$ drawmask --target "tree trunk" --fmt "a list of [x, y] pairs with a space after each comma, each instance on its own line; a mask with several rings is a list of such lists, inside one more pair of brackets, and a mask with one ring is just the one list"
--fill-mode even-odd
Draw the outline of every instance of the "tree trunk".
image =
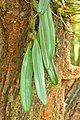
[[[21, 120], [25, 119], [26, 114], [23, 112], [20, 101], [19, 91], [19, 87], [20, 79], [19, 81], [20, 76], [21, 62], [22, 64], [23, 55], [25, 51], [26, 45], [29, 41], [29, 39], [27, 39], [28, 32], [30, 31], [28, 21], [29, 23], [30, 11], [30, 6], [23, 0], [20, 1], [16, 0], [11, 1], [9, 0], [1, 0], [0, 3], [0, 120], [17, 120], [15, 119]], [[27, 17], [24, 18], [23, 13], [23, 12], [26, 11], [26, 16], [28, 15], [28, 20]]]
[[[49, 95], [49, 101], [45, 109], [39, 101], [40, 100], [36, 97], [36, 93], [34, 96], [31, 109], [30, 115], [25, 114], [22, 108], [20, 101], [19, 89], [20, 79], [20, 73], [23, 56], [27, 47], [29, 42], [31, 41], [33, 42], [32, 28], [31, 21], [36, 14], [33, 7], [32, 1], [27, 2], [26, 0], [12, 0], [14, 1], [8, 0], [1, 0], [0, 3], [0, 120], [37, 120], [39, 115], [39, 119], [46, 120], [51, 120], [53, 119], [52, 114], [55, 107], [56, 105], [58, 113], [55, 120], [63, 120], [64, 118], [64, 106], [65, 88], [66, 80], [78, 78], [80, 77], [80, 68], [72, 66], [70, 62], [70, 46], [71, 34], [70, 34], [64, 30], [64, 26], [60, 22], [60, 20], [55, 17], [55, 25], [57, 36], [57, 44], [55, 56], [55, 62], [59, 78], [59, 83], [57, 87], [55, 87]], [[39, 112], [36, 116], [37, 111], [39, 111]]]

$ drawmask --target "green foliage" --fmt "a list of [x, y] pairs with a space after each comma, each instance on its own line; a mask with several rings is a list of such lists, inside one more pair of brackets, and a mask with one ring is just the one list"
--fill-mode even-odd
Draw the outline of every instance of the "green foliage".
[[[71, 59], [72, 64], [77, 65], [79, 65], [80, 57], [80, 23], [79, 22], [75, 22], [73, 24], [73, 28], [75, 34], [77, 34], [73, 37], [72, 44], [73, 51], [71, 51], [71, 55], [72, 53], [73, 55]], [[75, 20], [76, 21], [78, 21], [80, 18], [80, 14], [78, 14], [74, 16]]]
[[[53, 22], [51, 10], [49, 4], [50, 0], [40, 0], [39, 3], [38, 7], [38, 11], [37, 11], [39, 16], [39, 23], [38, 38], [34, 37], [34, 44], [31, 53], [30, 47], [28, 47], [28, 50], [27, 50], [25, 55], [23, 61], [21, 72], [20, 89], [21, 102], [24, 110], [25, 112], [29, 112], [30, 110], [32, 95], [32, 70], [34, 73], [35, 82], [37, 94], [39, 98], [45, 106], [47, 104], [47, 100], [46, 87], [45, 82], [44, 69], [44, 67], [46, 71], [48, 76], [50, 77], [51, 82], [55, 85], [59, 84], [58, 83], [58, 79], [54, 63], [53, 62], [53, 58], [55, 50], [55, 33], [54, 24]], [[37, 10], [37, 4], [36, 5], [35, 0], [32, 2], [34, 2], [36, 10]], [[33, 71], [32, 69], [33, 67]]]
[[44, 2], [46, 0], [39, 0], [38, 11], [39, 12], [41, 12], [43, 8]]
[[49, 76], [51, 81], [54, 85], [57, 85], [58, 83], [58, 79], [54, 65], [52, 61], [53, 55], [54, 55], [55, 47], [55, 33], [53, 21], [52, 16], [50, 9], [49, 7], [44, 14], [42, 14], [39, 16], [40, 20], [39, 28], [40, 36], [40, 43], [43, 59], [44, 65]]
[[49, 50], [51, 51], [49, 51], [51, 62], [54, 55], [55, 49], [55, 33], [54, 24], [51, 11], [50, 7], [49, 5], [47, 12], [48, 23], [49, 27], [50, 39], [50, 44], [49, 42], [50, 46], [48, 45], [49, 46]]
[[41, 11], [42, 14], [45, 13], [45, 12], [47, 9], [51, 0], [41, 0], [39, 1], [38, 10], [39, 14]]
[[55, 67], [53, 62], [51, 62], [50, 65], [49, 69], [47, 69], [48, 74], [52, 83], [55, 85], [59, 84], [58, 83], [58, 79]]
[[33, 74], [32, 65], [32, 53], [30, 49], [30, 46], [29, 46], [24, 56], [23, 62], [22, 65], [21, 73], [20, 86], [20, 93], [21, 101], [23, 108], [25, 112], [29, 112], [31, 104], [32, 96], [32, 72]]
[[46, 105], [47, 101], [46, 89], [45, 84], [44, 71], [43, 63], [42, 58], [41, 52], [38, 41], [36, 39], [34, 42], [33, 50], [32, 48], [32, 53], [33, 67], [35, 80], [36, 88], [38, 96], [44, 105]]
[[48, 49], [47, 45], [48, 46], [50, 45], [48, 44], [50, 40], [50, 36], [49, 29], [47, 31], [47, 28], [49, 28], [47, 20], [46, 22], [47, 18], [46, 20], [47, 17], [43, 15], [40, 15], [39, 29], [40, 37], [40, 44], [43, 58], [44, 64], [46, 69], [48, 69], [50, 64], [50, 59]]

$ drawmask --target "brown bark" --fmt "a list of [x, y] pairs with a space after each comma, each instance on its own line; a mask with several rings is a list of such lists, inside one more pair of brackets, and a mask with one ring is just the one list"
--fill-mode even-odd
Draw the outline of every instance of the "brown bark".
[[[34, 108], [37, 100], [38, 103], [39, 101], [35, 96], [32, 105], [33, 105], [32, 109], [31, 107], [30, 118], [28, 119], [22, 108], [20, 101], [19, 91], [20, 75], [21, 64], [22, 62], [24, 52], [28, 45], [29, 41], [33, 41], [31, 33], [32, 33], [31, 30], [32, 30], [30, 24], [31, 19], [34, 12], [34, 11], [31, 4], [32, 2], [33, 1], [26, 2], [26, 0], [12, 0], [14, 1], [6, 0], [1, 0], [0, 3], [0, 120], [27, 120], [25, 119], [32, 120], [37, 120], [32, 117], [36, 114], [37, 110], [34, 110]], [[59, 83], [48, 96], [48, 102], [47, 106], [43, 109], [40, 110], [40, 113], [39, 120], [51, 120], [53, 119], [53, 115], [55, 111], [56, 108], [57, 110], [57, 112], [55, 118], [57, 120], [63, 120], [65, 112], [64, 114], [65, 109], [64, 107], [65, 103], [64, 105], [66, 80], [78, 78], [80, 77], [80, 68], [76, 66], [76, 67], [71, 65], [70, 60], [70, 41], [72, 36], [68, 32], [64, 30], [63, 24], [59, 24], [60, 21], [59, 20], [55, 18], [56, 20], [55, 24], [56, 32], [58, 38], [57, 40], [57, 44], [55, 58], [55, 62], [58, 75], [59, 79]]]
[[[57, 31], [56, 31], [58, 39], [57, 37], [57, 44], [58, 42], [56, 49], [56, 53], [55, 60], [57, 72], [58, 73], [59, 83], [56, 87], [56, 92], [53, 88], [52, 96], [56, 95], [55, 96], [53, 99], [52, 98], [51, 100], [49, 96], [49, 98], [51, 101], [53, 100], [55, 102], [52, 102], [52, 104], [54, 110], [50, 109], [50, 113], [51, 113], [55, 112], [55, 108], [54, 105], [57, 106], [57, 111], [58, 111], [55, 118], [53, 115], [54, 114], [49, 114], [51, 115], [49, 120], [54, 120], [52, 119], [59, 120], [64, 120], [65, 115], [65, 91], [67, 84], [67, 80], [72, 80], [80, 78], [80, 67], [72, 65], [70, 61], [70, 48], [72, 36], [72, 34], [67, 31], [64, 31], [64, 29], [63, 25], [59, 24], [62, 26], [58, 26], [58, 24], [56, 24], [56, 27]], [[44, 115], [46, 115], [44, 113], [49, 109], [46, 107], [47, 108], [43, 109], [42, 115], [40, 115], [39, 120], [47, 120], [47, 115], [44, 119]], [[49, 106], [49, 102], [48, 105], [46, 105]], [[56, 100], [56, 105], [55, 103]], [[66, 117], [65, 119], [66, 120]]]
[[[2, 40], [1, 46], [2, 48], [0, 52], [0, 120], [13, 120], [18, 119], [20, 120], [25, 119], [25, 114], [24, 114], [20, 103], [19, 90], [19, 79], [21, 66], [24, 50], [24, 49], [26, 46], [26, 41], [28, 44], [29, 40], [27, 39], [27, 35], [29, 31], [28, 22], [27, 18], [23, 18], [23, 16], [21, 16], [21, 12], [23, 12], [24, 8], [26, 8], [27, 5], [24, 0], [22, 1], [15, 0], [11, 1], [7, 0], [1, 0], [0, 3], [0, 29], [2, 36], [0, 39], [1, 42]], [[26, 14], [29, 14], [29, 11], [26, 11]], [[29, 7], [28, 8], [29, 10]]]

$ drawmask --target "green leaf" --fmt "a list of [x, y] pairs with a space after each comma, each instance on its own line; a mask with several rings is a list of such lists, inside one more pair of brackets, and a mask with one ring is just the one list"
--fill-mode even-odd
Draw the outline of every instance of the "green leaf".
[[52, 61], [54, 55], [55, 49], [55, 32], [54, 25], [51, 12], [50, 7], [49, 5], [48, 8], [44, 14], [39, 15], [39, 21], [40, 19], [39, 28], [40, 42], [41, 49], [44, 63], [46, 69], [50, 68], [49, 67], [50, 61]]
[[[45, 68], [48, 69], [50, 64], [50, 62], [49, 51], [47, 47], [49, 44], [48, 45], [49, 41], [48, 43], [49, 40], [46, 38], [48, 37], [49, 39], [49, 30], [48, 32], [47, 29], [48, 25], [44, 22], [44, 17], [42, 14], [40, 17], [39, 29], [40, 37], [40, 43], [42, 55], [44, 63]], [[47, 35], [47, 34], [48, 34], [48, 35]]]
[[21, 73], [20, 84], [20, 95], [22, 106], [25, 112], [29, 112], [30, 110], [31, 103], [32, 97], [32, 72], [33, 74], [32, 65], [32, 53], [30, 49], [30, 48], [29, 46], [24, 56], [23, 62], [22, 65]]
[[46, 0], [39, 0], [38, 11], [39, 12], [41, 12], [43, 7], [44, 1]]
[[38, 10], [39, 14], [41, 11], [41, 14], [45, 13], [51, 0], [41, 0], [39, 1]]
[[39, 99], [41, 100], [44, 105], [46, 105], [47, 101], [47, 97], [45, 84], [44, 71], [43, 63], [42, 58], [41, 52], [37, 39], [36, 41], [35, 39], [34, 44], [32, 51], [32, 55], [33, 65], [34, 75], [36, 88]]
[[50, 30], [47, 16], [47, 11], [42, 15], [40, 17], [41, 26], [40, 26], [43, 30], [44, 39], [46, 46], [46, 48], [49, 55], [50, 53], [51, 46], [50, 39]]
[[47, 71], [51, 81], [54, 85], [57, 85], [58, 83], [58, 77], [56, 71], [55, 66], [53, 62], [51, 62], [50, 67]]
[[39, 40], [40, 38], [40, 43], [42, 55], [44, 63], [44, 65], [49, 76], [51, 81], [54, 85], [57, 85], [58, 83], [58, 78], [55, 67], [52, 61], [54, 55], [55, 49], [55, 32], [54, 25], [51, 12], [50, 7], [50, 5], [44, 14], [40, 14], [39, 17], [40, 21], [39, 26], [39, 34], [40, 32], [39, 36], [40, 34]]
[[43, 5], [42, 14], [45, 13], [48, 8], [49, 4], [51, 0], [45, 0]]
[[50, 50], [49, 54], [50, 52], [50, 56], [51, 62], [54, 55], [55, 49], [55, 31], [54, 24], [51, 11], [50, 8], [50, 7], [49, 5], [47, 12], [47, 16], [49, 27], [50, 32], [49, 30], [50, 34]]

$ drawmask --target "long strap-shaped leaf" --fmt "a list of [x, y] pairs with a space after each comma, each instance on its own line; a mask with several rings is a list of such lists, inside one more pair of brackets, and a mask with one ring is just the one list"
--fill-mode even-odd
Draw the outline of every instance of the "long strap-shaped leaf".
[[[40, 24], [39, 28], [40, 36], [40, 42], [42, 54], [44, 63], [46, 70], [47, 71], [51, 81], [54, 85], [57, 85], [58, 83], [58, 79], [57, 75], [56, 70], [52, 61], [53, 55], [54, 55], [55, 47], [55, 34], [54, 25], [51, 12], [50, 7], [49, 7], [44, 14], [42, 14], [38, 17], [40, 17]], [[50, 67], [47, 67], [48, 66]]]
[[47, 71], [51, 81], [54, 85], [57, 85], [58, 83], [58, 77], [56, 71], [55, 66], [53, 62], [51, 62], [50, 65], [49, 69]]
[[[49, 69], [50, 62], [49, 51], [47, 47], [47, 45], [51, 45], [47, 43], [50, 43], [48, 41], [50, 40], [49, 36], [50, 34], [48, 30], [47, 32], [47, 27], [49, 27], [44, 21], [44, 17], [42, 14], [40, 17], [39, 29], [40, 35], [39, 33], [40, 37], [40, 43], [42, 55], [44, 63], [45, 68], [48, 69]], [[47, 39], [48, 36], [49, 39]]]
[[38, 8], [38, 12], [41, 12], [41, 14], [45, 13], [45, 11], [46, 11], [51, 0], [40, 0], [39, 3]]
[[39, 12], [41, 12], [43, 7], [44, 3], [45, 0], [39, 0], [38, 11]]
[[32, 51], [33, 67], [35, 80], [36, 88], [38, 96], [44, 105], [46, 105], [47, 101], [46, 89], [45, 84], [44, 71], [42, 57], [40, 48], [37, 39], [36, 41], [35, 39], [34, 44]]
[[32, 65], [32, 53], [30, 49], [30, 48], [29, 46], [24, 56], [23, 62], [22, 65], [21, 73], [20, 86], [20, 94], [22, 106], [25, 112], [29, 112], [31, 104], [32, 96], [32, 72], [33, 74]]
[[48, 6], [47, 15], [48, 22], [49, 26], [50, 34], [50, 56], [51, 62], [54, 55], [55, 49], [55, 31], [54, 24], [51, 11], [50, 6]]
[[44, 36], [44, 39], [46, 46], [47, 51], [51, 61], [52, 61], [53, 55], [54, 57], [55, 47], [55, 32], [54, 25], [51, 12], [50, 7], [49, 5], [48, 8], [44, 14], [42, 15], [40, 15], [41, 26], [39, 27], [42, 27]]
[[42, 14], [45, 13], [45, 12], [47, 9], [51, 0], [45, 0], [43, 5]]
[[51, 46], [51, 42], [50, 39], [51, 41], [50, 36], [50, 30], [47, 16], [47, 11], [42, 15], [40, 15], [40, 18], [41, 26], [40, 26], [43, 30], [44, 39], [46, 46], [46, 48], [49, 55], [50, 53]]

